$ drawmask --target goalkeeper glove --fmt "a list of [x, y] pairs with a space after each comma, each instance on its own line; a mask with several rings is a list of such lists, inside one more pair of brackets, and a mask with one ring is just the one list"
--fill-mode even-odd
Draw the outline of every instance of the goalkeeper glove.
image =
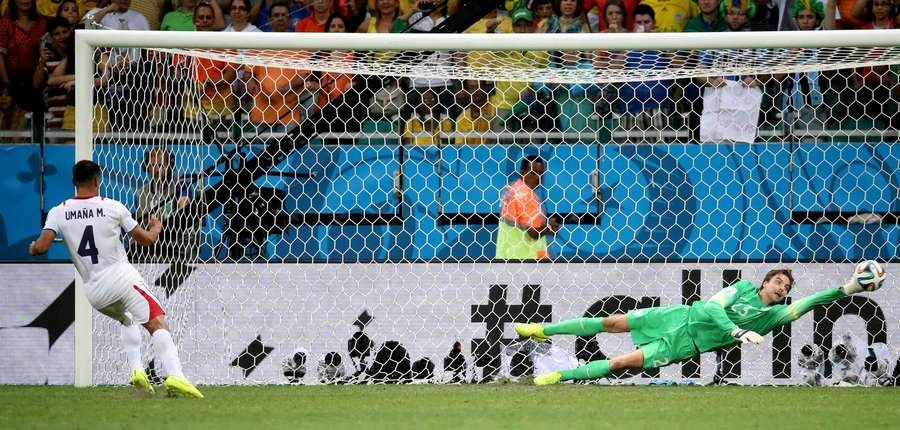
[[886, 273], [880, 264], [874, 261], [869, 260], [861, 263], [856, 267], [852, 276], [841, 288], [844, 293], [848, 295], [859, 293], [865, 291], [875, 291], [881, 287], [886, 277]]
[[748, 343], [759, 344], [763, 342], [763, 337], [757, 333], [751, 330], [742, 329], [738, 327], [731, 331], [731, 336], [742, 343]]

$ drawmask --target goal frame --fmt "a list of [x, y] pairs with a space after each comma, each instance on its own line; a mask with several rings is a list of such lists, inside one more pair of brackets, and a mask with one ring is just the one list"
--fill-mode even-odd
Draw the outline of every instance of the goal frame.
[[[75, 160], [93, 159], [92, 106], [93, 70], [93, 49], [110, 47], [160, 49], [214, 49], [368, 50], [373, 51], [399, 50], [496, 51], [545, 51], [565, 49], [574, 51], [611, 50], [689, 50], [712, 49], [861, 47], [866, 48], [900, 46], [900, 30], [794, 31], [787, 36], [782, 32], [723, 32], [711, 37], [705, 33], [636, 33], [534, 34], [375, 34], [307, 33], [300, 37], [293, 33], [195, 32], [188, 37], [178, 32], [101, 30], [77, 30], [75, 37], [75, 99], [76, 103]], [[76, 272], [75, 323], [75, 348], [74, 385], [80, 388], [93, 385], [92, 362], [92, 308], [84, 294], [83, 282]]]

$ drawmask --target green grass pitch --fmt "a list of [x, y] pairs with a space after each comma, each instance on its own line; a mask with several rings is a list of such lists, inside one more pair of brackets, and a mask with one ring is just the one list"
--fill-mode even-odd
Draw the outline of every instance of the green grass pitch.
[[82, 389], [71, 387], [35, 386], [0, 386], [0, 429], [195, 429], [342, 428], [365, 429], [373, 428], [456, 429], [491, 428], [502, 429], [525, 428], [657, 428], [661, 429], [818, 428], [900, 429], [900, 388], [704, 387], [599, 386], [567, 385], [546, 387], [489, 384], [483, 385], [304, 386], [200, 387], [207, 399], [168, 398], [161, 394], [152, 397], [134, 395], [128, 387], [101, 387]]

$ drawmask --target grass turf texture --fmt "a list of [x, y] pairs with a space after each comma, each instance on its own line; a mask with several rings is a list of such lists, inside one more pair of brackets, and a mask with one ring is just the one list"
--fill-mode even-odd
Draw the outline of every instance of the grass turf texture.
[[568, 385], [539, 387], [517, 385], [310, 386], [200, 387], [207, 399], [167, 398], [158, 392], [154, 397], [134, 395], [128, 387], [100, 387], [84, 389], [47, 386], [0, 386], [0, 429], [51, 428], [182, 429], [343, 428], [606, 428], [626, 426], [641, 428], [771, 428], [785, 426], [791, 428], [853, 428], [864, 429], [897, 428], [900, 423], [900, 388], [700, 387], [600, 386]]

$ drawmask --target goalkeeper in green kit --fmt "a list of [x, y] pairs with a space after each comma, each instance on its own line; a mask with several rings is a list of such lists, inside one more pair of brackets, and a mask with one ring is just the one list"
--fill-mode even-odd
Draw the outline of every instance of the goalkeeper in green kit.
[[547, 324], [515, 324], [515, 330], [521, 336], [542, 342], [554, 335], [592, 336], [602, 332], [615, 333], [630, 332], [636, 350], [608, 360], [593, 361], [575, 369], [553, 372], [537, 376], [534, 380], [535, 385], [548, 385], [564, 381], [598, 379], [623, 370], [657, 368], [695, 357], [704, 352], [712, 351], [743, 343], [760, 344], [763, 340], [763, 336], [777, 327], [794, 321], [817, 306], [823, 306], [849, 295], [880, 288], [886, 275], [879, 263], [869, 260], [858, 265], [851, 279], [841, 287], [828, 289], [796, 301], [790, 305], [780, 304], [790, 292], [794, 282], [791, 272], [786, 269], [771, 270], [765, 276], [760, 288], [743, 279], [720, 291], [708, 300], [695, 302], [691, 305], [678, 305], [631, 310], [624, 315], [614, 315], [604, 318], [581, 318]]

